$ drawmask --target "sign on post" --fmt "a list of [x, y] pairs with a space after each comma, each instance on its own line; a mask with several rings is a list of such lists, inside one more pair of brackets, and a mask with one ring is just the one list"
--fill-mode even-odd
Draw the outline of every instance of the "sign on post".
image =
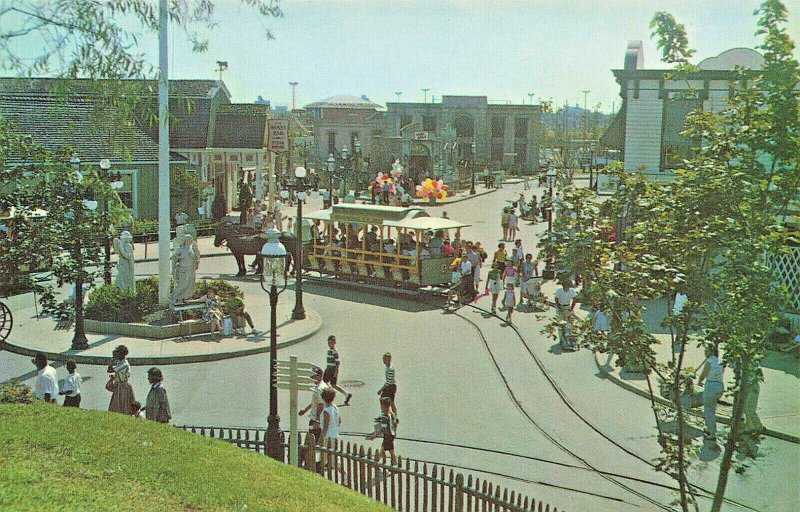
[[272, 152], [279, 153], [288, 151], [289, 125], [289, 120], [276, 119], [278, 120], [268, 120], [269, 140], [268, 149]]
[[316, 383], [312, 377], [314, 365], [306, 362], [298, 362], [297, 356], [291, 355], [289, 361], [277, 361], [276, 388], [290, 391], [290, 424], [289, 447], [289, 459], [291, 465], [298, 466], [298, 425], [297, 421], [298, 415], [298, 391], [310, 391]]

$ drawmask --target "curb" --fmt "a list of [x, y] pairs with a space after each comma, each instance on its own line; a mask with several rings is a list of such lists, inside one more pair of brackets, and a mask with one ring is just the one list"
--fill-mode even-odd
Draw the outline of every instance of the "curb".
[[444, 202], [445, 203], [437, 202], [432, 204], [425, 201], [419, 201], [415, 200], [412, 204], [415, 206], [440, 207], [446, 206], [450, 204], [454, 204], [475, 198], [483, 196], [490, 194], [500, 189], [495, 188], [493, 189], [485, 190], [481, 192], [478, 192], [474, 195], [469, 195], [468, 193], [463, 197], [459, 197], [450, 201]]
[[[602, 376], [622, 388], [632, 392], [649, 400], [651, 398], [648, 392], [624, 381], [615, 375], [607, 371], [598, 358], [598, 352], [594, 351], [593, 354], [596, 365]], [[772, 437], [789, 442], [800, 444], [800, 436], [765, 428], [759, 434]], [[660, 396], [653, 396], [653, 399], [661, 405], [672, 408], [674, 404], [670, 401]], [[717, 421], [726, 425], [730, 425], [731, 420], [730, 416], [724, 415], [717, 413]], [[689, 414], [699, 418], [703, 418], [703, 414], [690, 410], [685, 410]]]
[[[271, 352], [268, 341], [264, 346], [243, 350], [227, 352], [218, 352], [207, 354], [195, 354], [172, 356], [155, 356], [129, 357], [128, 360], [131, 366], [188, 364], [195, 363], [217, 361]], [[44, 352], [12, 344], [4, 341], [0, 346], [0, 350], [4, 350], [21, 355], [32, 356], [39, 352], [45, 354], [49, 360], [58, 361], [72, 359], [81, 364], [106, 366], [109, 362], [110, 356], [93, 356], [81, 355], [72, 351], [60, 352]], [[292, 338], [283, 341], [277, 344], [278, 349], [289, 347], [307, 339], [316, 334], [321, 330], [323, 323], [322, 315], [313, 310], [306, 308], [306, 314], [314, 323], [310, 330]]]
[[[201, 258], [225, 256], [233, 254], [229, 251], [224, 252], [217, 252], [201, 255]], [[150, 258], [138, 259], [134, 260], [135, 263], [140, 263], [157, 262], [160, 260], [154, 257]]]

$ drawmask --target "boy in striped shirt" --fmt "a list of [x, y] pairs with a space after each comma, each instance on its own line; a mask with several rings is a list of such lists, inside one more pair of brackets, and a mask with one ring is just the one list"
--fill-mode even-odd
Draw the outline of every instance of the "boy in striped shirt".
[[337, 384], [340, 364], [339, 355], [335, 348], [336, 338], [334, 335], [330, 335], [327, 340], [328, 346], [326, 368], [323, 376], [323, 380], [327, 385], [347, 396], [342, 406], [348, 406], [353, 394], [347, 392]]
[[396, 392], [397, 388], [395, 380], [395, 370], [391, 362], [392, 356], [390, 352], [386, 352], [383, 356], [383, 362], [385, 366], [385, 383], [378, 392], [378, 395], [382, 398], [389, 398], [391, 402], [391, 410], [395, 417], [397, 416], [397, 410], [395, 400]]

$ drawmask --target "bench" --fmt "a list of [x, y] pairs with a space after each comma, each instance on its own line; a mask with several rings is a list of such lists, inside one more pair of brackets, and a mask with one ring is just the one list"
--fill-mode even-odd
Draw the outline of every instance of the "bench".
[[184, 312], [193, 310], [204, 309], [205, 307], [205, 303], [185, 303], [171, 306], [171, 311], [178, 313], [181, 322], [184, 321]]

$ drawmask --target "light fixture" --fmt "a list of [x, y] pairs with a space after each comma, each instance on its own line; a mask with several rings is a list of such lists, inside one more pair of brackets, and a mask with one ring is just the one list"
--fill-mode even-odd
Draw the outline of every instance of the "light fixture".
[[264, 259], [264, 274], [271, 279], [273, 284], [277, 282], [280, 277], [285, 280], [286, 258], [287, 253], [285, 246], [279, 241], [280, 232], [273, 228], [266, 232], [267, 242], [262, 246], [261, 253]]
[[299, 201], [302, 201], [306, 199], [307, 195], [305, 191], [298, 191], [296, 195]]
[[98, 201], [85, 199], [83, 202], [84, 207], [91, 211], [92, 211], [96, 210], [98, 205]]
[[281, 190], [280, 195], [281, 198], [286, 199], [289, 197], [289, 191], [287, 190]]
[[296, 166], [294, 173], [295, 173], [295, 177], [301, 179], [305, 178], [307, 174], [307, 170], [303, 167], [302, 166], [298, 166], [297, 168]]
[[335, 159], [332, 153], [329, 153], [329, 156], [327, 160], [328, 164], [331, 165], [335, 164]]
[[107, 171], [111, 168], [111, 163], [109, 159], [101, 159], [99, 163], [99, 166], [101, 170]]

